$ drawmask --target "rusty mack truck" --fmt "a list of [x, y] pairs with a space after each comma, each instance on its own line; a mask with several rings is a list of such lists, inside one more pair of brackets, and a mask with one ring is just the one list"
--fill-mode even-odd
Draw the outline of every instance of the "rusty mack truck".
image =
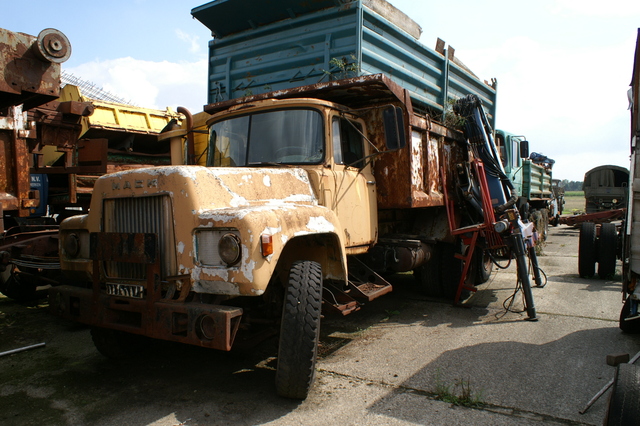
[[[453, 299], [459, 297], [461, 275], [470, 286], [485, 281], [490, 271], [489, 244], [478, 241], [475, 253], [464, 262], [457, 256], [466, 250], [455, 230], [474, 223], [463, 204], [458, 182], [469, 178], [471, 152], [462, 132], [447, 124], [450, 101], [473, 93], [482, 101], [491, 124], [495, 119], [496, 84], [479, 81], [440, 40], [434, 51], [417, 42], [420, 27], [385, 1], [214, 1], [192, 10], [192, 15], [211, 29], [215, 38], [210, 42], [209, 103], [200, 114], [188, 115], [185, 126], [175, 128], [160, 137], [171, 141], [173, 166], [123, 171], [101, 177], [95, 184], [89, 213], [64, 220], [60, 232], [61, 266], [70, 284], [50, 289], [50, 307], [55, 315], [91, 325], [94, 342], [101, 353], [114, 357], [125, 354], [132, 334], [229, 351], [238, 333], [260, 335], [265, 329], [280, 330], [276, 375], [277, 393], [288, 398], [306, 398], [314, 376], [321, 312], [346, 315], [393, 289], [384, 277], [387, 272], [415, 271], [417, 284], [428, 294]], [[445, 198], [456, 207], [448, 214]]]

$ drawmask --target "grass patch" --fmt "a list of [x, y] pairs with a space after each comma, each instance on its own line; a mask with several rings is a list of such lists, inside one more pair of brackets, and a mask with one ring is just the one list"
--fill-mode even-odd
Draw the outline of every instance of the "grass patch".
[[482, 399], [482, 391], [473, 392], [471, 385], [470, 380], [456, 379], [453, 384], [443, 382], [440, 378], [440, 371], [437, 370], [435, 380], [436, 392], [436, 398], [445, 402], [460, 406], [471, 407], [480, 407], [484, 405], [484, 401]]
[[565, 193], [564, 202], [563, 214], [579, 214], [584, 213], [585, 205], [584, 191], [569, 191]]

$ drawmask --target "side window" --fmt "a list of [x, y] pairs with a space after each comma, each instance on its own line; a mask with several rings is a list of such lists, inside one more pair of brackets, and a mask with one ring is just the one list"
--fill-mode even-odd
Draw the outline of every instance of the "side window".
[[359, 168], [363, 167], [364, 150], [363, 145], [362, 128], [359, 123], [335, 116], [332, 123], [333, 143], [334, 159], [337, 164], [342, 164]]
[[503, 166], [506, 166], [505, 160], [506, 156], [505, 148], [505, 141], [501, 134], [497, 134], [495, 139], [495, 143], [496, 143], [501, 162], [502, 162]]
[[514, 138], [512, 141], [512, 167], [515, 168], [519, 167], [519, 166], [521, 162], [519, 144], [519, 139]]

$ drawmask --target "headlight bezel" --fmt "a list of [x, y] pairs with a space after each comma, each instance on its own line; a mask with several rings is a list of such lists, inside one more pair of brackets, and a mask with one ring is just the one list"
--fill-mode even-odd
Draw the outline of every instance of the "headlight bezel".
[[[243, 255], [243, 251], [241, 235], [239, 230], [234, 228], [209, 228], [205, 229], [195, 229], [195, 248], [196, 254], [195, 259], [196, 263], [202, 266], [218, 268], [230, 268], [237, 267], [241, 260]], [[221, 242], [229, 245], [229, 247], [221, 247]], [[221, 254], [221, 249], [225, 252]]]
[[80, 252], [80, 241], [79, 237], [76, 233], [72, 232], [65, 236], [63, 243], [63, 247], [66, 255], [72, 258], [76, 258]]
[[59, 247], [61, 251], [67, 259], [71, 260], [84, 259], [89, 259], [89, 235], [88, 231], [80, 229], [71, 229], [62, 231], [60, 236]]

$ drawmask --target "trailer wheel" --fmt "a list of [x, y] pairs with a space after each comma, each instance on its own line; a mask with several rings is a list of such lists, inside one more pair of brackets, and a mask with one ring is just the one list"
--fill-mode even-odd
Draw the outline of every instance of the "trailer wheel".
[[605, 223], [601, 225], [598, 252], [598, 274], [602, 280], [615, 273], [617, 248], [617, 234], [616, 225], [612, 223]]
[[596, 252], [596, 227], [595, 223], [589, 222], [584, 222], [581, 227], [579, 238], [579, 256], [578, 261], [579, 263], [578, 268], [580, 277], [589, 278], [595, 274]]
[[120, 360], [130, 358], [141, 351], [143, 344], [141, 336], [134, 335], [116, 330], [108, 329], [97, 327], [92, 327], [90, 333], [94, 344], [97, 350], [105, 357], [116, 360]]
[[618, 365], [615, 375], [604, 424], [609, 426], [614, 425], [630, 425], [637, 424], [640, 417], [640, 367], [633, 364], [623, 363]]
[[13, 273], [13, 265], [9, 265], [5, 271], [0, 274], [0, 292], [9, 298], [20, 302], [24, 302], [34, 300], [40, 296], [37, 290], [36, 284], [30, 280], [22, 280], [17, 274]]
[[633, 334], [640, 334], [640, 317], [629, 321], [624, 320], [629, 316], [630, 312], [631, 300], [629, 295], [625, 301], [620, 314], [619, 323], [619, 327], [624, 333]]
[[314, 380], [320, 324], [322, 295], [322, 273], [320, 264], [312, 261], [298, 261], [292, 265], [285, 294], [279, 341], [276, 376], [275, 380], [277, 393], [283, 397], [295, 399], [305, 399]]

